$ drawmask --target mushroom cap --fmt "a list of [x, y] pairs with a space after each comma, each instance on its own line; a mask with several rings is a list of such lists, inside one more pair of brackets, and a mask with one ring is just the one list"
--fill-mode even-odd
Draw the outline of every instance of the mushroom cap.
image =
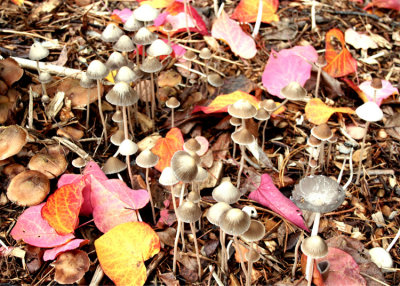
[[261, 107], [259, 108], [264, 108], [266, 111], [271, 112], [275, 110], [277, 106], [274, 100], [270, 99], [265, 100], [261, 101], [259, 105]]
[[39, 82], [43, 83], [44, 84], [50, 83], [52, 81], [52, 77], [50, 73], [46, 72], [41, 72], [38, 78]]
[[216, 87], [221, 87], [224, 83], [224, 81], [219, 74], [215, 73], [210, 73], [207, 77], [207, 81], [211, 86]]
[[124, 122], [123, 121], [123, 115], [121, 110], [119, 109], [117, 110], [116, 111], [112, 116], [112, 121], [118, 123]]
[[0, 126], [0, 160], [6, 159], [20, 152], [21, 150], [27, 142], [28, 138], [28, 134], [25, 129], [17, 125], [11, 125], [9, 126]]
[[139, 75], [130, 68], [127, 66], [122, 66], [118, 71], [115, 77], [115, 82], [124, 82], [128, 83], [133, 82], [139, 79], [140, 78]]
[[80, 168], [85, 167], [86, 163], [86, 162], [82, 157], [78, 157], [76, 158], [71, 162], [74, 167], [76, 168]]
[[132, 40], [129, 36], [123, 34], [113, 46], [114, 49], [120, 52], [130, 52], [136, 49]]
[[124, 139], [119, 146], [119, 151], [121, 155], [126, 156], [130, 156], [134, 154], [138, 151], [138, 147], [136, 143], [135, 143], [130, 139]]
[[138, 102], [139, 97], [138, 96], [128, 83], [124, 82], [117, 82], [113, 87], [106, 95], [106, 100], [110, 103], [117, 106], [130, 106]]
[[147, 53], [149, 56], [156, 57], [164, 55], [170, 55], [172, 52], [173, 51], [170, 45], [169, 45], [162, 40], [160, 39], [156, 39], [149, 47], [147, 50]]
[[180, 102], [174, 97], [170, 97], [166, 102], [167, 103], [165, 103], [167, 107], [172, 109], [175, 108], [179, 107], [180, 106]]
[[96, 86], [96, 82], [93, 80], [88, 78], [86, 72], [82, 72], [80, 82], [80, 86], [87, 89], [90, 89]]
[[196, 176], [194, 180], [194, 182], [200, 183], [205, 181], [208, 177], [208, 171], [207, 173], [206, 169], [202, 168], [203, 167], [198, 166], [198, 171]]
[[250, 250], [249, 251], [245, 253], [245, 256], [246, 260], [253, 263], [257, 261], [261, 258], [261, 256], [254, 248], [250, 248]]
[[211, 58], [212, 56], [211, 51], [206, 47], [204, 49], [203, 47], [200, 51], [199, 56], [201, 59], [207, 60]]
[[102, 168], [103, 171], [106, 175], [113, 174], [121, 172], [127, 168], [127, 164], [123, 162], [116, 157], [109, 157], [105, 163]]
[[322, 55], [319, 55], [317, 61], [315, 63], [316, 66], [320, 68], [322, 68], [326, 66], [327, 64], [327, 62], [325, 57], [322, 53]]
[[117, 146], [120, 146], [121, 144], [124, 140], [124, 138], [125, 140], [124, 131], [120, 129], [116, 131], [110, 138], [111, 143]]
[[197, 152], [201, 147], [200, 143], [195, 139], [193, 138], [191, 138], [183, 144], [183, 147], [185, 151]]
[[10, 183], [7, 189], [7, 196], [9, 200], [21, 206], [32, 206], [40, 204], [46, 197], [49, 193], [50, 189], [50, 183], [48, 177], [42, 173], [38, 171], [32, 170], [28, 170], [20, 173], [13, 178]]
[[382, 80], [379, 78], [373, 78], [371, 82], [371, 87], [373, 87], [375, 89], [382, 89], [383, 85]]
[[326, 123], [324, 123], [317, 126], [314, 126], [311, 130], [311, 135], [318, 139], [322, 141], [326, 141], [330, 139], [333, 135], [333, 133], [329, 127]]
[[200, 202], [201, 198], [200, 194], [194, 191], [190, 191], [192, 192], [189, 192], [187, 196], [187, 200], [196, 204]]
[[108, 70], [106, 66], [101, 61], [97, 60], [93, 60], [88, 66], [86, 74], [88, 78], [94, 80], [98, 80], [102, 79], [108, 75]]
[[260, 222], [256, 220], [251, 220], [250, 226], [248, 230], [240, 236], [249, 242], [252, 242], [261, 240], [264, 236], [265, 234], [265, 229], [264, 225]]
[[384, 248], [380, 247], [375, 247], [371, 249], [370, 248], [369, 253], [371, 257], [371, 261], [375, 263], [379, 268], [392, 268], [393, 266], [393, 261], [391, 256], [389, 252], [387, 252]]
[[213, 190], [212, 195], [213, 199], [217, 201], [218, 202], [225, 202], [228, 204], [232, 204], [236, 203], [239, 199], [241, 195], [239, 189], [234, 186], [230, 181], [224, 181], [218, 186]]
[[179, 181], [176, 177], [171, 167], [166, 167], [161, 173], [160, 177], [159, 178], [159, 183], [164, 186], [171, 186], [177, 184]]
[[228, 106], [228, 113], [232, 116], [238, 118], [244, 119], [248, 119], [253, 117], [257, 114], [257, 110], [249, 101], [244, 99], [241, 99]]
[[192, 61], [196, 59], [197, 57], [197, 56], [192, 50], [188, 50], [184, 53], [183, 57], [185, 60]]
[[64, 284], [73, 284], [77, 282], [82, 279], [85, 274], [89, 269], [90, 265], [90, 260], [87, 253], [81, 250], [74, 249], [74, 250], [67, 251], [60, 254], [57, 258], [56, 262], [53, 263], [55, 268], [55, 274], [54, 279], [57, 283]]
[[120, 68], [126, 65], [127, 63], [126, 58], [119, 52], [114, 51], [109, 57], [105, 64], [108, 70], [115, 70]]
[[37, 42], [35, 42], [31, 47], [29, 53], [29, 59], [35, 61], [39, 61], [45, 58], [49, 55], [49, 50], [42, 45], [41, 43]]
[[155, 57], [150, 57], [150, 56], [145, 59], [140, 67], [140, 69], [144, 72], [148, 73], [152, 73], [159, 72], [162, 68], [163, 66], [159, 60]]
[[137, 45], [149, 45], [158, 38], [157, 34], [153, 33], [145, 27], [141, 27], [135, 34], [133, 38], [133, 42]]
[[176, 151], [171, 160], [171, 167], [176, 177], [181, 181], [185, 183], [189, 183], [193, 181], [196, 177], [198, 172], [198, 167], [196, 161], [190, 154], [185, 151]]
[[148, 4], [144, 4], [142, 5], [133, 11], [133, 14], [136, 19], [143, 22], [150, 22], [156, 19], [159, 14], [159, 11]]
[[256, 115], [255, 114], [254, 118], [260, 121], [265, 121], [269, 119], [270, 117], [270, 116], [269, 112], [264, 109], [265, 108], [260, 108], [259, 110], [258, 108]]
[[316, 235], [315, 236], [311, 236], [305, 239], [304, 240], [301, 245], [301, 249], [304, 254], [308, 257], [315, 259], [321, 258], [327, 255], [328, 253], [328, 246], [324, 240], [320, 237], [320, 236]]
[[242, 122], [240, 118], [232, 117], [230, 119], [230, 124], [233, 126], [239, 126], [243, 123]]
[[105, 42], [115, 42], [125, 33], [114, 23], [109, 23], [104, 30], [101, 35], [102, 40]]
[[127, 31], [133, 32], [134, 31], [138, 31], [144, 25], [143, 22], [140, 21], [136, 19], [133, 13], [131, 15], [124, 24], [123, 28]]
[[372, 101], [368, 101], [363, 104], [356, 109], [355, 111], [358, 116], [365, 121], [370, 122], [375, 122], [379, 121], [383, 119], [383, 113], [379, 106], [374, 102]]
[[314, 136], [312, 135], [311, 134], [307, 140], [307, 145], [314, 147], [317, 147], [321, 145], [321, 140], [320, 140]]
[[242, 127], [233, 133], [231, 135], [232, 140], [237, 144], [241, 145], [245, 145], [253, 143], [255, 140], [254, 136], [246, 129], [246, 128]]
[[46, 175], [50, 180], [62, 174], [66, 169], [68, 165], [64, 155], [60, 154], [48, 154], [36, 153], [30, 160], [27, 167], [31, 170], [36, 170], [41, 172]]
[[240, 235], [247, 231], [250, 226], [251, 220], [248, 214], [237, 208], [233, 208], [229, 210], [221, 217], [221, 219], [219, 223], [221, 229], [226, 233], [231, 235], [236, 236]]
[[280, 94], [284, 97], [289, 100], [296, 101], [302, 100], [307, 96], [307, 92], [305, 88], [304, 88], [297, 82], [291, 81], [288, 85], [281, 89]]
[[146, 168], [150, 168], [156, 166], [159, 160], [159, 157], [153, 153], [152, 153], [150, 149], [144, 149], [136, 158], [136, 163], [139, 167]]
[[295, 187], [292, 193], [292, 199], [297, 206], [301, 209], [319, 213], [323, 213], [330, 212], [334, 210], [340, 206], [343, 202], [345, 198], [345, 192], [341, 186], [334, 180], [326, 176], [320, 175], [316, 176], [309, 176], [302, 179], [300, 181]]
[[219, 226], [219, 221], [220, 223], [221, 218], [224, 214], [224, 213], [233, 208], [230, 205], [224, 202], [218, 202], [209, 208], [206, 214], [207, 219], [208, 219], [211, 224]]
[[197, 204], [190, 201], [184, 201], [176, 210], [176, 214], [179, 219], [185, 223], [192, 223], [200, 219], [201, 215], [202, 214], [201, 209]]

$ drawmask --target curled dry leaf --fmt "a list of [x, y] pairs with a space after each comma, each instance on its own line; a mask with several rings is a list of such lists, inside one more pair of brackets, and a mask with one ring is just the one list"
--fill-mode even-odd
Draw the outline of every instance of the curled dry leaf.
[[345, 31], [345, 42], [353, 46], [354, 48], [359, 49], [365, 50], [370, 49], [368, 48], [374, 49], [378, 48], [378, 46], [375, 42], [370, 36], [356, 32], [354, 29], [350, 28]]
[[[235, 9], [233, 14], [231, 16], [232, 19], [236, 19], [240, 22], [256, 22], [258, 11], [259, 4], [259, 0], [241, 0]], [[261, 21], [264, 23], [270, 23], [275, 21], [279, 21], [279, 17], [275, 14], [279, 6], [279, 0], [262, 0], [263, 4], [262, 5], [262, 16]]]
[[83, 251], [79, 250], [72, 250], [63, 253], [58, 257], [57, 261], [53, 263], [55, 268], [55, 275], [54, 280], [61, 284], [72, 284], [78, 282], [84, 275], [89, 269], [90, 265], [90, 260], [87, 253]]
[[183, 150], [183, 146], [184, 142], [182, 133], [180, 129], [175, 127], [173, 128], [167, 133], [165, 138], [160, 138], [156, 141], [155, 146], [150, 150], [159, 157], [159, 161], [155, 167], [158, 171], [163, 172], [164, 168], [170, 166], [172, 157], [176, 151]]
[[308, 121], [309, 121], [314, 124], [319, 125], [328, 122], [329, 118], [333, 115], [331, 114], [338, 112], [343, 113], [354, 114], [354, 110], [348, 107], [331, 107], [322, 102], [322, 100], [318, 98], [312, 98], [307, 104], [305, 108], [305, 115]]

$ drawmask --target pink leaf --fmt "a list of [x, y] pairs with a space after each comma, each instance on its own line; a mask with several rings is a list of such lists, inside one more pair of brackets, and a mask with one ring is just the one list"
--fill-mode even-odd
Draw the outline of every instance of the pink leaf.
[[328, 274], [326, 279], [324, 279], [325, 286], [335, 286], [339, 285], [354, 286], [360, 286], [367, 285], [366, 281], [360, 274], [360, 270], [358, 264], [354, 260], [352, 256], [346, 252], [342, 250], [337, 248], [329, 247], [328, 255], [322, 258], [316, 260], [317, 263], [324, 261], [329, 261], [330, 265]]
[[16, 241], [21, 239], [26, 243], [34, 246], [48, 248], [55, 247], [63, 244], [74, 238], [74, 234], [60, 235], [49, 225], [47, 221], [43, 219], [41, 215], [41, 211], [45, 203], [35, 206], [30, 207], [23, 212], [11, 232], [11, 235]]
[[220, 39], [226, 42], [234, 53], [239, 56], [246, 59], [251, 59], [256, 55], [257, 51], [255, 43], [252, 37], [245, 33], [237, 22], [229, 18], [229, 17], [223, 10], [221, 14], [214, 23], [212, 27], [212, 36], [218, 39]]
[[297, 226], [303, 229], [309, 231], [303, 220], [301, 210], [289, 199], [282, 194], [276, 187], [273, 183], [272, 178], [267, 174], [263, 174], [261, 177], [261, 182], [259, 187], [254, 191], [250, 192], [249, 198], [269, 208], [275, 212], [279, 214]]
[[315, 50], [312, 46], [307, 46], [303, 47], [297, 46], [295, 48], [283, 50], [278, 53], [273, 50], [272, 51], [262, 76], [263, 85], [269, 93], [278, 97], [283, 98], [280, 94], [281, 89], [291, 82], [297, 82], [303, 86], [308, 79], [310, 78], [311, 74], [312, 65], [306, 61], [314, 62], [317, 60], [318, 56]]
[[400, 11], [400, 0], [372, 0], [372, 2], [370, 3], [364, 8], [365, 10], [371, 8], [371, 7], [375, 7], [389, 9], [393, 9], [399, 11]]
[[[394, 94], [398, 94], [399, 92], [397, 88], [393, 87], [391, 83], [390, 82], [386, 80], [382, 80], [382, 88], [376, 90], [375, 98], [375, 102], [380, 106], [383, 100]], [[359, 88], [364, 92], [367, 97], [369, 101], [374, 101], [374, 94], [375, 90], [371, 85], [372, 81], [365, 81], [359, 85]]]
[[122, 10], [117, 9], [113, 10], [112, 15], [116, 15], [121, 19], [124, 24], [132, 14], [132, 11], [130, 9], [126, 8], [125, 8]]
[[87, 176], [91, 175], [95, 177], [96, 179], [101, 181], [109, 179], [107, 177], [96, 162], [92, 161], [89, 161], [83, 171], [83, 175], [87, 175]]
[[136, 210], [145, 206], [149, 200], [149, 193], [145, 190], [132, 190], [123, 182], [117, 179], [113, 179], [102, 181], [98, 180], [92, 176], [91, 181], [91, 201], [93, 208], [93, 213], [94, 221], [99, 230], [105, 233], [113, 227], [125, 222], [137, 221]]
[[78, 248], [84, 245], [89, 243], [89, 240], [81, 239], [73, 239], [65, 244], [51, 249], [45, 250], [43, 257], [44, 262], [45, 261], [54, 260], [58, 255], [64, 252]]

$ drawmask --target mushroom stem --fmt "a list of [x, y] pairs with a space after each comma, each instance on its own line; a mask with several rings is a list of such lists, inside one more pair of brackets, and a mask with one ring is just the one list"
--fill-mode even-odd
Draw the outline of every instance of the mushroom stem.
[[221, 260], [221, 267], [223, 271], [223, 272], [227, 273], [228, 271], [228, 262], [226, 250], [226, 247], [225, 242], [226, 244], [225, 237], [225, 233], [220, 227], [220, 235], [221, 251], [222, 255]]
[[108, 138], [106, 124], [103, 113], [102, 108], [101, 98], [100, 85], [100, 81], [98, 78], [97, 82], [98, 100], [98, 105], [99, 113], [103, 127], [104, 133], [104, 137], [106, 145], [107, 145], [108, 141]]
[[244, 256], [237, 238], [237, 236], [233, 236], [234, 242], [237, 250], [239, 254], [241, 267], [246, 279], [246, 281], [248, 280], [246, 268], [244, 262]]
[[395, 237], [390, 244], [386, 249], [386, 250], [388, 253], [395, 244], [400, 237], [400, 229], [399, 229]]
[[315, 98], [318, 98], [318, 94], [320, 83], [322, 69], [319, 65], [318, 67], [317, 79], [316, 83], [315, 92]]
[[[233, 141], [233, 147], [232, 158], [234, 159], [236, 155], [236, 144], [233, 140], [232, 143]], [[233, 132], [236, 132], [238, 128], [238, 126], [235, 126], [235, 131]]]
[[308, 281], [307, 286], [310, 286], [312, 281], [313, 265], [313, 261], [314, 259], [308, 256], [307, 256], [306, 273], [306, 280]]
[[322, 167], [323, 165], [324, 167], [325, 155], [325, 142], [326, 141], [322, 140], [320, 145], [319, 148], [320, 148], [319, 153], [319, 163], [318, 165]]
[[[315, 213], [315, 215], [311, 236], [316, 236], [318, 233], [319, 225], [320, 221], [321, 213]], [[312, 264], [313, 260], [311, 257], [307, 256], [306, 273], [306, 280], [310, 282], [310, 281], [312, 278]]]
[[287, 97], [281, 104], [275, 107], [275, 109], [273, 109], [270, 113], [271, 115], [280, 108], [284, 106], [288, 101]]
[[171, 128], [174, 128], [174, 108], [171, 108]]
[[87, 105], [86, 112], [87, 110], [86, 117], [86, 131], [89, 127], [89, 123], [90, 109], [90, 93], [88, 89], [87, 92]]
[[149, 168], [146, 168], [146, 184], [147, 190], [149, 194], [149, 197], [151, 205], [153, 220], [154, 224], [156, 224], [156, 219], [154, 205], [152, 197], [152, 195], [149, 182]]
[[328, 169], [329, 167], [330, 160], [332, 149], [332, 144], [330, 141], [328, 144], [328, 149], [326, 163], [325, 168]]
[[[124, 135], [125, 139], [129, 139], [128, 127], [127, 116], [127, 107], [125, 106], [122, 107], [123, 119]], [[126, 156], [126, 162], [128, 170], [129, 178], [130, 178], [131, 186], [132, 188], [134, 185], [134, 183], [132, 171], [130, 161], [130, 155]]]
[[[246, 286], [251, 286], [251, 280], [252, 268], [253, 262], [252, 260], [248, 260], [247, 278], [246, 282]], [[249, 253], [252, 249], [254, 244], [254, 242], [251, 242], [249, 249]]]
[[[177, 209], [175, 197], [173, 193], [173, 186], [170, 186], [171, 190], [171, 194], [173, 205], [174, 211], [177, 218]], [[181, 234], [182, 246], [182, 250], [185, 249], [184, 232], [183, 228], [182, 230], [181, 228]]]
[[194, 224], [193, 222], [189, 222], [190, 226], [193, 236], [196, 254], [196, 256], [198, 267], [198, 272], [199, 280], [201, 280], [202, 272], [202, 268], [200, 260], [198, 244], [197, 239], [196, 233], [195, 229]]
[[244, 167], [244, 162], [245, 154], [244, 147], [241, 145], [239, 145], [241, 152], [241, 157], [239, 170], [238, 175], [237, 182], [237, 186], [235, 187], [239, 188], [240, 185], [241, 175], [242, 172]]
[[181, 206], [183, 199], [185, 187], [185, 183], [183, 183], [182, 185], [179, 201], [179, 203]]
[[311, 236], [314, 236], [318, 234], [319, 225], [320, 221], [321, 213], [315, 213], [315, 217], [314, 219], [313, 226], [311, 234]]
[[264, 151], [265, 139], [265, 131], [268, 123], [268, 119], [266, 119], [264, 124], [262, 134], [262, 151]]
[[173, 274], [176, 275], [176, 265], [177, 251], [179, 235], [181, 231], [181, 222], [178, 218], [177, 222], [178, 222], [176, 234], [174, 244], [173, 264]]
[[365, 126], [365, 132], [362, 141], [360, 153], [359, 159], [359, 163], [356, 180], [355, 184], [358, 185], [359, 183], [360, 175], [361, 177], [362, 160], [365, 147], [365, 143], [366, 137], [368, 130], [370, 122], [368, 120]]
[[153, 126], [154, 126], [155, 114], [155, 99], [154, 82], [155, 82], [154, 77], [154, 73], [151, 73], [151, 117], [153, 122]]

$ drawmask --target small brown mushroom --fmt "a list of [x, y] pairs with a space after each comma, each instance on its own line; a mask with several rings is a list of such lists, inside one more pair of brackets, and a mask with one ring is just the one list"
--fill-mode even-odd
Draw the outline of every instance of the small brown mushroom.
[[57, 260], [53, 263], [55, 267], [55, 275], [54, 280], [61, 284], [72, 284], [77, 282], [82, 279], [85, 273], [89, 270], [90, 264], [90, 260], [87, 253], [81, 250], [74, 250], [65, 252], [58, 256]]
[[27, 142], [28, 137], [28, 133], [21, 127], [17, 125], [11, 125], [6, 127], [0, 127], [0, 160], [6, 159], [20, 152], [23, 147]]
[[66, 170], [68, 163], [66, 160], [64, 155], [60, 154], [44, 154], [38, 153], [32, 157], [28, 164], [28, 168], [31, 170], [36, 170], [41, 172], [46, 175], [50, 180], [60, 175]]

